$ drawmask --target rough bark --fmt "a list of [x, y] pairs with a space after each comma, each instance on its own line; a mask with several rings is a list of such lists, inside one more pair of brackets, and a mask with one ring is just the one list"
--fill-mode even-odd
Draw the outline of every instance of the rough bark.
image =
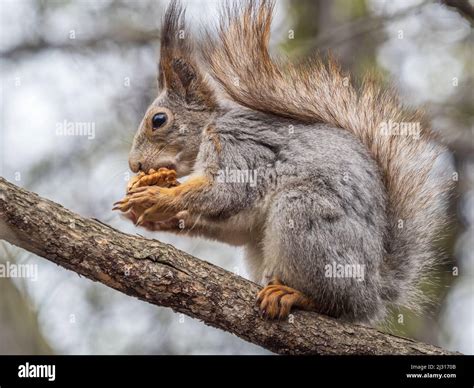
[[291, 322], [267, 321], [261, 318], [255, 305], [255, 297], [259, 288], [256, 284], [161, 242], [125, 234], [96, 220], [83, 218], [57, 204], [18, 187], [0, 178], [0, 238], [36, 254], [61, 266], [127, 294], [159, 306], [164, 306], [201, 320], [207, 324], [232, 333], [248, 341], [280, 354], [422, 354], [440, 355], [452, 353], [434, 346], [387, 334], [372, 328], [344, 323], [318, 314], [306, 312], [295, 312]]

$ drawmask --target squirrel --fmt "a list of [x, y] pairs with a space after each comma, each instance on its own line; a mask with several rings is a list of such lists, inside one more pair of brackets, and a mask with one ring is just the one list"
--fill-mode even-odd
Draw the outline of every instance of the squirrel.
[[[268, 47], [274, 1], [252, 0], [243, 4], [226, 4], [221, 14], [217, 34], [206, 32], [204, 42], [192, 42], [185, 25], [185, 10], [178, 1], [172, 1], [165, 13], [162, 28], [158, 80], [159, 94], [149, 107], [134, 138], [129, 160], [130, 170], [137, 172], [166, 167], [187, 180], [174, 187], [143, 186], [131, 190], [116, 208], [126, 213], [136, 208], [145, 209], [136, 223], [150, 230], [189, 234], [244, 247], [246, 264], [252, 279], [264, 287], [255, 298], [260, 314], [269, 319], [285, 319], [294, 308], [314, 311], [348, 321], [363, 323], [377, 322], [384, 318], [390, 306], [416, 307], [424, 297], [417, 287], [439, 260], [433, 242], [446, 220], [446, 204], [442, 200], [450, 185], [432, 174], [434, 163], [446, 148], [430, 129], [421, 112], [406, 110], [390, 87], [384, 90], [368, 77], [357, 89], [330, 55], [329, 60], [311, 59], [300, 65], [271, 57]], [[420, 123], [421, 129], [417, 138], [382, 130], [381, 124], [388, 122]]]

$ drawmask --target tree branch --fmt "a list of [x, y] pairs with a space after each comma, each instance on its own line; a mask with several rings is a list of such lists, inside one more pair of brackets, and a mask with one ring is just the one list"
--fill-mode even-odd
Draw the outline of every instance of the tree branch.
[[201, 320], [207, 324], [232, 333], [246, 340], [277, 353], [290, 354], [453, 354], [434, 346], [383, 333], [372, 328], [344, 323], [318, 314], [306, 312], [295, 312], [292, 322], [267, 321], [261, 318], [255, 305], [255, 298], [259, 287], [251, 282], [161, 242], [124, 234], [96, 220], [83, 218], [57, 204], [17, 187], [0, 177], [0, 238], [36, 254], [88, 278], [155, 305], [169, 307], [176, 311]]

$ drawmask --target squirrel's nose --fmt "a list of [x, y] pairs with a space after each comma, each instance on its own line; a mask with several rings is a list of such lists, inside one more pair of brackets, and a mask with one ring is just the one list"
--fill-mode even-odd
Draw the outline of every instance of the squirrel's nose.
[[129, 166], [131, 170], [135, 173], [137, 173], [142, 170], [142, 164], [140, 161], [136, 160], [134, 160], [130, 158], [129, 161]]

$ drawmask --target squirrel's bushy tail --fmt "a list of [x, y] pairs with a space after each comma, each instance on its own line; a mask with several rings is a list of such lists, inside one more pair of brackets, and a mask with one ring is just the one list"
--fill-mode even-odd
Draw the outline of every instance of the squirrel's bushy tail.
[[[296, 65], [275, 60], [269, 55], [268, 46], [273, 7], [273, 1], [249, 1], [246, 5], [227, 4], [224, 8], [217, 38], [207, 45], [205, 58], [209, 63], [212, 75], [232, 100], [248, 108], [309, 123], [322, 122], [351, 131], [370, 151], [379, 166], [388, 195], [387, 213], [389, 222], [386, 240], [387, 255], [382, 269], [383, 287], [383, 298], [388, 302], [413, 307], [413, 300], [417, 305], [423, 296], [417, 292], [417, 285], [436, 262], [436, 255], [432, 247], [434, 238], [445, 221], [446, 204], [441, 198], [448, 188], [447, 179], [443, 182], [431, 175], [434, 162], [445, 149], [436, 140], [419, 112], [411, 113], [404, 109], [393, 91], [383, 90], [367, 78], [357, 90], [332, 58], [325, 64], [319, 59], [310, 59], [306, 63]], [[389, 124], [409, 124], [420, 129], [417, 133], [402, 134], [390, 133]]]

